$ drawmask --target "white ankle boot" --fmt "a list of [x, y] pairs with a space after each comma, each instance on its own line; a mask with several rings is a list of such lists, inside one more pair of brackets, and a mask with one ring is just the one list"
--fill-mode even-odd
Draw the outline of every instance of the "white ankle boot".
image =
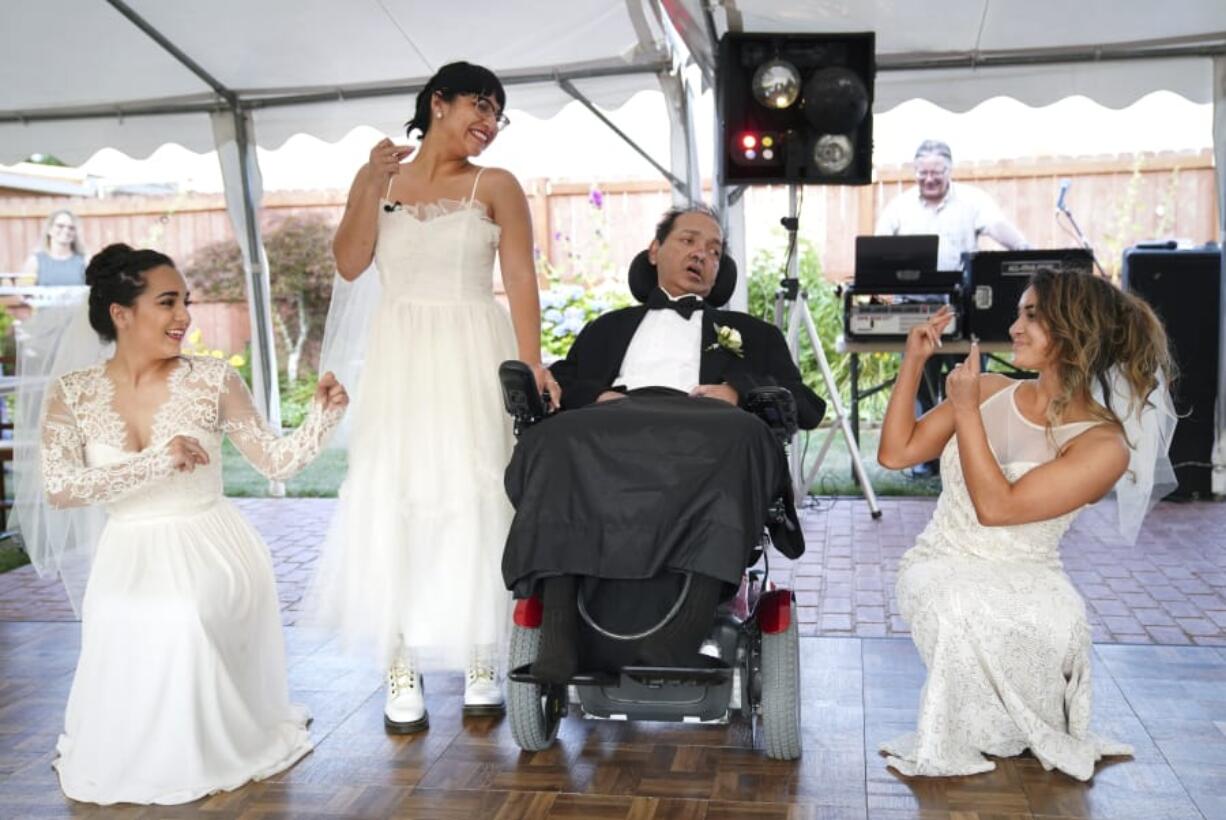
[[490, 715], [501, 715], [505, 713], [504, 699], [497, 669], [496, 650], [482, 647], [474, 651], [467, 668], [463, 707], [463, 714], [471, 716]]
[[397, 734], [410, 734], [428, 729], [428, 715], [425, 707], [421, 677], [414, 667], [411, 656], [403, 651], [393, 662], [387, 673], [385, 711], [385, 729], [389, 732]]

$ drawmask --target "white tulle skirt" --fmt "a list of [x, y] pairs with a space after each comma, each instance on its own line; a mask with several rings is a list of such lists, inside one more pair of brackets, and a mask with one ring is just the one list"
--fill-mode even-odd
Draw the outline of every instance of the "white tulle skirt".
[[514, 336], [506, 310], [492, 300], [438, 304], [396, 301], [380, 306], [369, 341], [364, 368], [350, 416], [348, 469], [308, 601], [309, 620], [339, 630], [349, 645], [370, 650], [382, 665], [403, 645], [412, 651], [419, 668], [463, 669], [475, 648], [487, 652], [504, 644], [511, 601], [501, 578], [501, 557], [512, 514], [502, 480], [513, 444], [510, 420], [503, 408], [497, 374], [498, 364], [515, 356]]
[[102, 533], [82, 606], [82, 645], [55, 763], [64, 793], [74, 800], [98, 803], [178, 804], [267, 777], [289, 767], [310, 750], [306, 709], [289, 703], [284, 651], [274, 575], [266, 547], [236, 509], [220, 497], [197, 512], [110, 519]]

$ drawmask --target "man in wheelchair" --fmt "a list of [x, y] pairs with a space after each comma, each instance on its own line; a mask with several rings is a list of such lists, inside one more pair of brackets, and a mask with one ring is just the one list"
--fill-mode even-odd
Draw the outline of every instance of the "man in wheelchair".
[[[681, 667], [693, 659], [712, 625], [718, 603], [734, 594], [769, 522], [779, 551], [794, 558], [803, 552], [782, 441], [762, 419], [748, 412], [767, 388], [785, 388], [794, 402], [795, 426], [812, 430], [824, 415], [825, 403], [805, 385], [778, 328], [745, 314], [721, 309], [735, 286], [736, 268], [723, 254], [723, 234], [715, 214], [701, 205], [668, 211], [659, 224], [652, 244], [631, 264], [631, 290], [643, 304], [605, 314], [584, 327], [566, 358], [550, 368], [562, 389], [561, 413], [523, 432], [506, 474], [506, 488], [516, 511], [503, 559], [503, 578], [519, 599], [538, 592], [543, 602], [540, 647], [531, 672], [543, 682], [564, 683], [583, 668], [628, 666]], [[577, 596], [625, 634], [660, 621], [664, 625], [638, 641], [610, 641], [580, 625]]]

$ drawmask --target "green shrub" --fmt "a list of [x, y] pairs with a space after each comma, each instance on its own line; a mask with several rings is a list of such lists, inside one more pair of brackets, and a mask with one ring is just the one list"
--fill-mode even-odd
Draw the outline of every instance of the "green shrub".
[[297, 428], [305, 419], [316, 391], [318, 376], [315, 372], [306, 369], [298, 379], [291, 382], [283, 372], [279, 379], [282, 427], [287, 428]]
[[[802, 239], [799, 243], [798, 275], [825, 354], [845, 406], [850, 400], [850, 360], [847, 355], [836, 353], [835, 341], [843, 332], [842, 300], [837, 287], [823, 278], [816, 250], [812, 243]], [[785, 271], [786, 243], [780, 236], [779, 245], [780, 251], [770, 250], [760, 252], [753, 257], [747, 282], [750, 313], [773, 323], [776, 290]], [[860, 359], [860, 384], [862, 389], [893, 379], [898, 372], [898, 357], [894, 354], [861, 354]], [[808, 336], [802, 327], [800, 335], [799, 366], [806, 384], [824, 398], [828, 393]], [[878, 421], [883, 416], [889, 393], [888, 389], [860, 401], [860, 414], [862, 422]]]
[[549, 287], [541, 291], [542, 318], [541, 323], [542, 354], [546, 359], [559, 358], [565, 356], [580, 330], [589, 322], [605, 312], [627, 306], [631, 303], [631, 298], [624, 288], [619, 288], [611, 283], [604, 283], [592, 288], [576, 283], [568, 283], [551, 279]]
[[546, 361], [564, 357], [581, 329], [589, 322], [603, 313], [630, 305], [632, 301], [623, 271], [616, 270], [607, 236], [607, 215], [604, 210], [605, 196], [598, 188], [589, 192], [588, 205], [592, 209], [593, 231], [582, 248], [576, 248], [569, 236], [557, 231], [553, 237], [558, 246], [566, 251], [564, 262], [556, 266], [537, 249], [535, 253], [538, 280], [544, 279], [549, 285], [541, 291], [541, 338], [542, 354]]

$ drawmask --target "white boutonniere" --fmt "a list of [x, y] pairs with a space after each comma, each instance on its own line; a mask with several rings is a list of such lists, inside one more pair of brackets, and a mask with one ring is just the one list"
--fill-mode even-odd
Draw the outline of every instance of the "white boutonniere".
[[708, 347], [707, 351], [713, 351], [721, 348], [740, 358], [744, 357], [741, 334], [736, 328], [716, 324], [715, 328], [716, 332], [716, 342]]

